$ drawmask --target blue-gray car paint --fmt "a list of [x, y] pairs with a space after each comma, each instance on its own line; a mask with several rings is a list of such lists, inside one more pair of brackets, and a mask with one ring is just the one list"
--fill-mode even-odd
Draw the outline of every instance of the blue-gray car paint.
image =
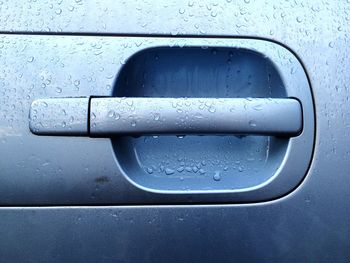
[[[250, 0], [218, 2], [170, 1], [163, 3], [151, 1], [137, 2], [92, 1], [88, 3], [81, 1], [71, 3], [59, 1], [54, 3], [12, 1], [1, 3], [1, 32], [8, 34], [63, 34], [78, 33], [82, 35], [99, 34], [119, 35], [134, 34], [160, 34], [170, 36], [184, 35], [257, 37], [277, 41], [292, 49], [301, 60], [308, 75], [314, 96], [316, 115], [316, 141], [313, 159], [306, 178], [297, 190], [278, 200], [253, 204], [174, 206], [42, 207], [1, 207], [1, 240], [0, 253], [2, 262], [155, 262], [201, 261], [205, 262], [262, 261], [347, 262], [349, 238], [348, 208], [349, 192], [348, 186], [349, 154], [348, 128], [350, 123], [349, 108], [349, 74], [348, 45], [350, 5], [345, 1], [324, 2], [320, 1], [276, 1], [268, 3]], [[1, 48], [2, 82], [1, 91], [8, 93], [9, 83], [3, 84], [3, 74], [8, 73], [11, 58], [4, 60]], [[11, 137], [16, 135], [2, 129], [1, 134], [1, 147], [11, 147]], [[4, 167], [7, 162], [15, 159], [18, 166], [23, 160], [14, 156], [1, 156], [0, 167]], [[63, 153], [62, 145], [58, 142], [45, 146], [57, 149], [57, 154]], [[16, 64], [17, 54], [11, 59]], [[51, 188], [60, 187], [59, 181]], [[9, 41], [5, 35], [0, 41]], [[69, 151], [69, 143], [63, 146]], [[107, 155], [98, 158], [111, 158]]]

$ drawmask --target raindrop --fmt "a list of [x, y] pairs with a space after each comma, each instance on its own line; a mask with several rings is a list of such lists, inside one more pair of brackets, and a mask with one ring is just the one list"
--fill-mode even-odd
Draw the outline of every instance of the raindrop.
[[34, 61], [34, 57], [32, 56], [30, 57], [29, 57], [27, 61], [30, 63]]
[[[120, 60], [120, 64], [123, 65], [127, 62], [126, 61], [124, 58]], [[142, 44], [141, 42], [140, 46]]]
[[195, 113], [194, 116], [194, 117], [198, 119], [202, 119], [203, 117], [203, 115], [199, 113]]
[[261, 106], [263, 105], [260, 104], [256, 105], [252, 108], [257, 111], [261, 111], [263, 107]]
[[214, 180], [216, 181], [220, 181], [221, 179], [220, 173], [218, 172], [216, 172], [213, 177]]
[[180, 172], [184, 171], [185, 168], [184, 167], [180, 167], [176, 169], [178, 170], [176, 171]]
[[108, 117], [112, 118], [115, 117], [115, 112], [112, 110], [111, 109], [108, 113]]
[[186, 169], [185, 170], [188, 172], [192, 172], [192, 168], [188, 166], [184, 168]]
[[174, 30], [172, 30], [171, 32], [171, 36], [172, 35], [174, 36], [178, 34], [178, 31]]
[[254, 127], [256, 127], [256, 122], [254, 120], [250, 120], [249, 122], [249, 126]]
[[167, 168], [166, 167], [165, 172], [168, 176], [169, 175], [174, 174], [175, 171], [173, 169]]
[[215, 107], [211, 106], [210, 106], [208, 110], [209, 112], [214, 113], [216, 111]]
[[184, 14], [185, 13], [185, 9], [181, 8], [180, 7], [179, 12], [180, 14]]
[[156, 121], [160, 120], [160, 115], [161, 114], [157, 113], [155, 114], [154, 115], [154, 120]]

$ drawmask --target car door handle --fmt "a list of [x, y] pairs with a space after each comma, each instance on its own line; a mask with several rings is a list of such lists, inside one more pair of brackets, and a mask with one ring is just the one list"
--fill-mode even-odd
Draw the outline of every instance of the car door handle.
[[30, 113], [30, 130], [36, 135], [75, 135], [97, 137], [107, 137], [123, 135], [154, 135], [173, 134], [177, 135], [194, 134], [202, 135], [207, 134], [213, 134], [218, 135], [222, 134], [261, 135], [284, 136], [291, 137], [296, 136], [302, 132], [302, 107], [299, 101], [293, 98], [146, 98], [142, 97], [132, 98], [103, 97], [99, 98], [57, 98], [36, 100], [32, 103]]

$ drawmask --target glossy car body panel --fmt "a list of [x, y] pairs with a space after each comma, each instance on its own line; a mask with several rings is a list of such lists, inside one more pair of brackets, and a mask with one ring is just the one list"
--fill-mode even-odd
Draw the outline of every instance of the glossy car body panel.
[[[303, 179], [310, 162], [314, 138], [314, 111], [310, 88], [305, 72], [295, 56], [287, 49], [268, 41], [248, 39], [228, 39], [182, 38], [173, 43], [171, 38], [161, 38], [69, 36], [2, 35], [4, 43], [2, 57], [6, 67], [2, 82], [4, 94], [0, 108], [3, 113], [0, 128], [7, 131], [6, 146], [0, 149], [2, 155], [8, 154], [17, 158], [3, 159], [1, 165], [4, 169], [0, 186], [0, 203], [8, 205], [29, 205], [138, 204], [256, 202], [280, 197], [293, 190]], [[236, 77], [243, 80], [245, 75], [250, 84], [243, 83], [242, 89], [235, 90], [236, 83], [227, 88], [234, 90], [228, 96], [298, 98], [303, 108], [303, 128], [300, 135], [293, 138], [258, 137], [236, 138], [198, 138], [172, 139], [160, 138], [146, 144], [147, 137], [137, 139], [123, 138], [112, 138], [113, 148], [109, 138], [60, 137], [52, 136], [47, 132], [45, 137], [35, 136], [29, 129], [40, 131], [40, 127], [47, 126], [45, 115], [59, 116], [58, 121], [49, 121], [61, 136], [65, 128], [79, 136], [86, 132], [84, 126], [93, 125], [99, 115], [95, 112], [89, 112], [88, 100], [90, 96], [110, 96], [116, 93], [129, 92], [132, 88], [119, 84], [124, 77], [122, 73], [137, 52], [165, 45], [174, 46], [169, 52], [178, 52], [180, 46], [198, 47], [206, 45], [204, 51], [210, 55], [211, 59], [204, 60], [197, 55], [202, 63], [212, 63], [212, 51], [217, 52], [222, 47], [231, 50], [245, 49], [247, 53], [264, 54], [264, 60], [252, 61], [244, 53], [230, 57], [240, 61], [238, 69], [244, 71]], [[192, 97], [200, 96], [221, 97], [225, 84], [210, 76], [204, 80], [216, 85], [215, 89], [192, 84], [185, 91], [172, 86], [173, 81], [158, 81], [164, 86], [170, 85], [165, 91], [171, 94], [166, 94], [157, 87], [152, 91], [148, 84], [136, 85], [137, 90], [146, 85], [145, 95]], [[207, 162], [205, 175], [184, 171], [175, 175], [166, 172], [176, 166], [178, 162], [169, 158], [173, 155], [177, 158], [187, 159], [186, 164]], [[186, 147], [181, 141], [190, 144], [196, 143], [204, 154]], [[269, 72], [268, 60], [272, 61], [278, 72], [278, 77]], [[212, 66], [223, 79], [227, 68]], [[159, 174], [150, 174], [145, 170], [152, 166], [161, 170]], [[78, 98], [78, 103], [62, 101], [58, 98]], [[263, 84], [262, 80], [281, 77], [281, 81], [273, 81]], [[183, 69], [173, 62], [174, 72], [170, 76]], [[220, 173], [223, 180], [215, 180], [214, 176]], [[197, 79], [206, 76], [198, 73], [192, 78]], [[145, 155], [152, 156], [152, 161], [143, 160]], [[89, 122], [83, 120], [88, 116], [94, 117]], [[139, 73], [129, 78], [142, 78]], [[153, 154], [158, 147], [161, 155]], [[152, 75], [143, 69], [140, 73]], [[259, 150], [265, 154], [253, 154]], [[54, 98], [52, 103], [44, 100]], [[154, 54], [148, 60], [154, 60]], [[137, 67], [143, 67], [141, 61]], [[150, 147], [150, 153], [144, 147]], [[15, 60], [13, 54], [18, 54]], [[172, 164], [166, 164], [170, 159]]]
[[[316, 139], [314, 157], [306, 179], [298, 189], [291, 194], [279, 200], [254, 204], [238, 205], [185, 206], [140, 206], [15, 208], [9, 207], [1, 209], [1, 253], [3, 262], [77, 262], [84, 258], [85, 262], [109, 262], [200, 261], [207, 262], [257, 261], [261, 262], [282, 261], [346, 262], [349, 255], [348, 251], [350, 230], [348, 220], [350, 213], [348, 207], [349, 193], [349, 127], [350, 123], [349, 106], [349, 47], [349, 4], [345, 1], [278, 1], [264, 2], [251, 0], [218, 2], [171, 1], [156, 4], [152, 1], [103, 2], [75, 3], [62, 2], [50, 3], [12, 1], [1, 4], [1, 30], [8, 33], [37, 31], [44, 34], [76, 33], [139, 34], [246, 36], [266, 38], [280, 42], [292, 49], [300, 58], [308, 75], [314, 94], [316, 114]], [[3, 148], [7, 142], [1, 137]]]

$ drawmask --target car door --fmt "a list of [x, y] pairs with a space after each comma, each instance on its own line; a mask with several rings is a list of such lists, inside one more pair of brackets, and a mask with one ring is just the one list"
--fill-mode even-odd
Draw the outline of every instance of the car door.
[[346, 262], [348, 257], [349, 235], [348, 183], [349, 153], [349, 47], [348, 42], [350, 4], [344, 1], [222, 1], [40, 1], [0, 1], [0, 168], [0, 262], [297, 262]]

